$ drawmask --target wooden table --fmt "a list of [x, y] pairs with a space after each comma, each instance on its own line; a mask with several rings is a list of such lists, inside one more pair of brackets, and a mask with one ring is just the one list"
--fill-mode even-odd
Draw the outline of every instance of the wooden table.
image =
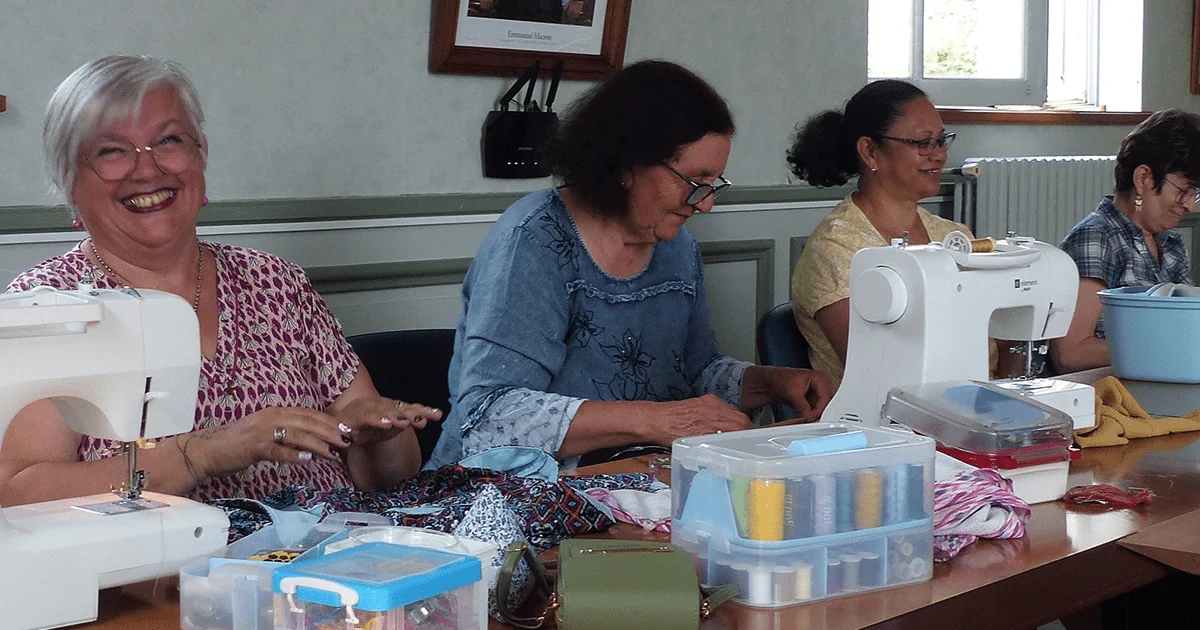
[[[1092, 607], [1108, 599], [1172, 574], [1172, 569], [1118, 546], [1115, 541], [1145, 526], [1200, 508], [1200, 432], [1133, 441], [1125, 446], [1085, 450], [1080, 460], [1071, 465], [1071, 485], [1095, 482], [1150, 489], [1155, 496], [1151, 507], [1134, 510], [1108, 510], [1054, 502], [1035, 505], [1023, 540], [979, 541], [948, 563], [936, 565], [930, 582], [776, 610], [759, 610], [728, 604], [702, 626], [705, 630], [799, 628], [970, 628], [975, 629], [1030, 628]], [[92, 630], [179, 628], [177, 591], [169, 585], [160, 585], [159, 594], [152, 593], [150, 582], [101, 593], [100, 620], [82, 627]], [[628, 525], [619, 525], [600, 537], [667, 540], [668, 536], [647, 533]], [[647, 470], [644, 458], [591, 467], [583, 471], [589, 473]], [[493, 622], [492, 630], [506, 627]]]

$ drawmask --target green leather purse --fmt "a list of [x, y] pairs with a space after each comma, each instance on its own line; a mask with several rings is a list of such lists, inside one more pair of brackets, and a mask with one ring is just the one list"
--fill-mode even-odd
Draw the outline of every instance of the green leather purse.
[[535, 576], [536, 589], [549, 597], [544, 611], [534, 616], [523, 616], [500, 605], [502, 621], [521, 628], [539, 628], [553, 611], [559, 630], [643, 630], [647, 628], [666, 630], [694, 630], [717, 606], [738, 594], [737, 585], [727, 585], [708, 592], [701, 591], [690, 553], [666, 543], [602, 539], [570, 539], [560, 545], [556, 587], [552, 589], [544, 566], [526, 543], [514, 543], [508, 547], [497, 585], [497, 602], [506, 602], [512, 572], [523, 557]]

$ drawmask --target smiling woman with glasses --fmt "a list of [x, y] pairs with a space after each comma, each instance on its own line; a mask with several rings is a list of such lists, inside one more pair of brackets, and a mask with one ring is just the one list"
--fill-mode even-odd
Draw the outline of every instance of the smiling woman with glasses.
[[[849, 270], [851, 258], [860, 248], [888, 245], [893, 238], [905, 237], [913, 244], [941, 241], [951, 231], [971, 232], [964, 226], [929, 213], [919, 206], [920, 200], [938, 195], [947, 152], [957, 135], [944, 129], [940, 116], [926, 95], [918, 88], [904, 81], [882, 80], [868, 84], [848, 100], [843, 111], [825, 111], [809, 119], [799, 131], [786, 157], [795, 175], [815, 186], [841, 186], [857, 176], [857, 190], [850, 194], [813, 231], [792, 275], [793, 311], [797, 324], [807, 341], [813, 367], [826, 371], [837, 384], [841, 381], [847, 346], [849, 319]], [[1014, 358], [1005, 363], [1004, 374], [1016, 370], [1020, 361]], [[996, 371], [998, 356], [993, 347], [991, 366]]]
[[662, 61], [643, 61], [626, 68], [573, 103], [548, 151], [550, 170], [562, 186], [532, 193], [507, 209], [485, 239], [471, 265], [462, 288], [463, 305], [450, 371], [451, 411], [429, 467], [452, 462], [494, 446], [519, 445], [541, 449], [564, 461], [586, 463], [603, 460], [633, 444], [668, 446], [679, 437], [751, 428], [748, 412], [779, 399], [797, 407], [805, 420], [817, 420], [833, 391], [820, 372], [754, 366], [720, 353], [710, 322], [699, 245], [683, 225], [698, 213], [708, 213], [731, 182], [724, 176], [735, 127], [726, 103], [706, 82], [682, 66]]
[[1080, 275], [1076, 310], [1067, 335], [1051, 342], [1050, 355], [1056, 369], [1062, 372], [1089, 369], [1110, 364], [1098, 290], [1145, 284], [1169, 283], [1192, 284], [1188, 251], [1176, 228], [1184, 214], [1195, 212], [1200, 199], [1196, 183], [1200, 181], [1200, 115], [1176, 110], [1164, 110], [1151, 115], [1124, 138], [1118, 151], [1114, 175], [1114, 195], [1102, 197], [1096, 209], [1079, 222], [1063, 240], [1061, 246], [1075, 261]]
[[[43, 140], [48, 171], [87, 234], [74, 248], [19, 275], [7, 289], [21, 292], [41, 285], [74, 291], [82, 282], [103, 290], [130, 287], [174, 293], [191, 305], [199, 322], [202, 367], [192, 431], [162, 439], [138, 461], [146, 467], [149, 489], [203, 500], [235, 497], [262, 498], [289, 486], [302, 485], [317, 491], [354, 486], [368, 491], [393, 486], [420, 470], [420, 452], [412, 428], [440, 418], [440, 411], [381, 397], [342, 332], [342, 328], [299, 267], [263, 252], [198, 239], [196, 223], [206, 199], [207, 150], [198, 95], [179, 65], [155, 58], [119, 55], [94, 60], [74, 71], [54, 92], [47, 108]], [[44, 399], [27, 406], [13, 419], [0, 450], [0, 502], [9, 505], [106, 492], [127, 476], [120, 444], [71, 432], [54, 404]]]

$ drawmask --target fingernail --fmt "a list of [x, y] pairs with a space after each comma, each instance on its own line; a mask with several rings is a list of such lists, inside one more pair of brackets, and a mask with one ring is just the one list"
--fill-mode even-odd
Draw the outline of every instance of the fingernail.
[[350, 436], [346, 435], [341, 436], [341, 438], [344, 443], [348, 445], [352, 443]]
[[386, 417], [382, 418], [381, 419], [381, 424], [386, 427], [387, 426], [391, 426], [392, 424], [392, 420]]
[[299, 459], [303, 461], [309, 461], [313, 459], [313, 453], [306, 451], [301, 451], [299, 454]]
[[339, 423], [338, 426], [339, 430], [343, 433], [349, 433], [353, 430], [350, 427], [343, 423]]

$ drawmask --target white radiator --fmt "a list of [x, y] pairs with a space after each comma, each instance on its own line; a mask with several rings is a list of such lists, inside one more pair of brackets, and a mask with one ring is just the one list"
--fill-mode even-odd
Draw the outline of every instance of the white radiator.
[[1103, 195], [1113, 193], [1115, 156], [1044, 156], [1039, 157], [989, 158], [970, 158], [963, 165], [963, 172], [967, 172], [971, 163], [978, 165], [978, 174], [973, 178], [964, 178], [964, 215], [960, 217], [979, 236], [1003, 237], [1009, 231], [1057, 245], [1076, 223], [1094, 209]]

